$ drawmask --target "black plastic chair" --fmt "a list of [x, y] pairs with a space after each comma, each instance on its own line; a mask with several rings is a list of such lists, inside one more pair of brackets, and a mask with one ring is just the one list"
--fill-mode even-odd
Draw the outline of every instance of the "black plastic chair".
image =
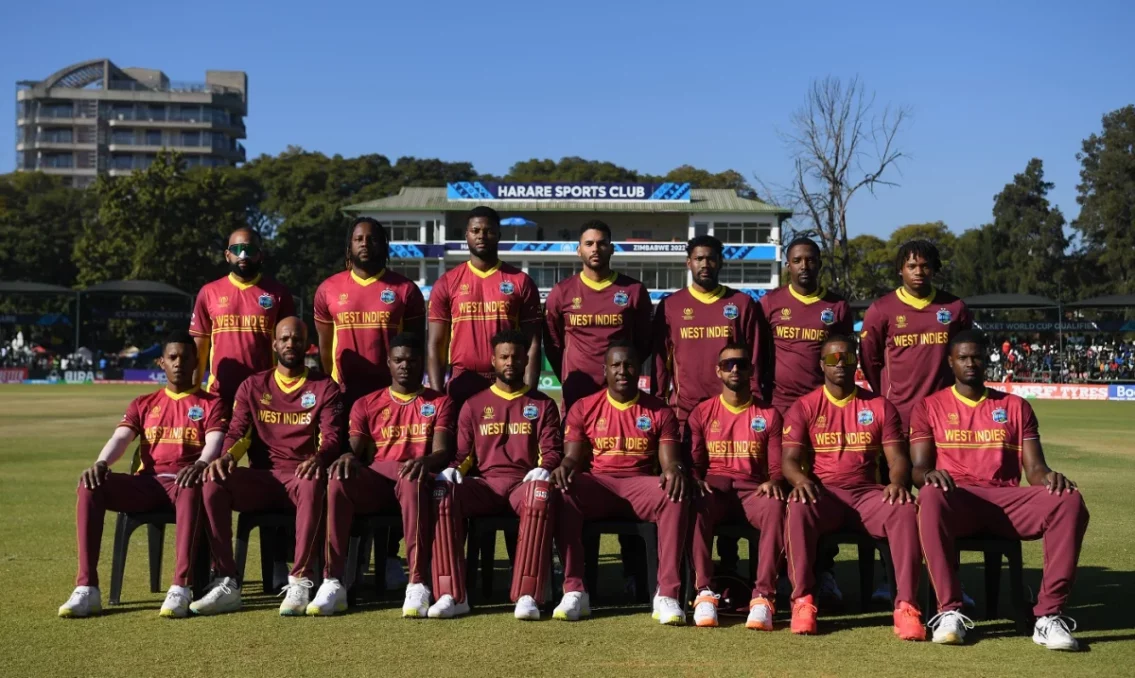
[[353, 520], [348, 548], [343, 586], [347, 588], [349, 606], [359, 602], [359, 594], [364, 574], [371, 560], [371, 553], [373, 547], [375, 567], [374, 583], [377, 598], [385, 591], [385, 570], [378, 565], [385, 562], [386, 548], [391, 531], [402, 529], [402, 517], [397, 514], [372, 514], [356, 516]]
[[[171, 510], [156, 512], [118, 513], [116, 521], [112, 555], [110, 596], [108, 602], [111, 606], [120, 604], [127, 554], [130, 538], [134, 531], [143, 525], [147, 526], [150, 588], [151, 593], [158, 593], [163, 590], [161, 578], [164, 546], [165, 525], [176, 524], [175, 513]], [[197, 534], [196, 554], [193, 570], [193, 588], [195, 597], [202, 595], [210, 579], [210, 552], [205, 534]]]
[[[1032, 617], [1032, 611], [1025, 593], [1021, 541], [984, 535], [955, 539], [955, 545], [959, 560], [961, 552], [981, 552], [984, 558], [984, 620], [999, 619], [999, 607], [1002, 559], [1008, 561], [1009, 573], [1010, 599], [1014, 607], [1015, 616], [1013, 620], [1021, 632], [1031, 632], [1035, 621]], [[928, 578], [924, 608], [931, 617], [930, 611], [937, 611], [936, 594]]]
[[[260, 529], [260, 554], [263, 589], [265, 593], [275, 593], [273, 583], [275, 556], [278, 551], [278, 542], [282, 534], [286, 541], [284, 546], [294, 546], [295, 522], [295, 512], [261, 511], [239, 513], [235, 538], [234, 558], [237, 569], [239, 581], [243, 587], [250, 534], [255, 529]], [[313, 581], [318, 586], [322, 580], [322, 548], [316, 558]], [[288, 554], [294, 552], [287, 549]]]
[[[467, 520], [466, 588], [471, 600], [485, 600], [492, 596], [493, 589], [497, 536], [498, 532], [504, 532], [509, 562], [513, 562], [519, 530], [519, 517], [509, 514], [493, 516], [483, 516]], [[476, 587], [480, 576], [480, 588]]]
[[860, 609], [865, 612], [870, 609], [874, 583], [874, 573], [875, 551], [879, 552], [885, 568], [893, 605], [896, 588], [893, 562], [887, 539], [875, 539], [863, 532], [847, 530], [832, 532], [820, 536], [818, 552], [836, 545], [856, 545], [858, 555]]
[[[748, 580], [750, 584], [756, 580], [757, 572], [760, 531], [746, 522], [721, 522], [714, 528], [714, 537], [726, 536], [738, 540], [747, 540], [749, 545], [748, 574]], [[686, 571], [684, 596], [682, 600], [687, 600], [697, 595], [695, 574], [692, 558], [687, 558], [685, 567]]]
[[644, 541], [645, 572], [636, 573], [636, 587], [638, 591], [639, 602], [650, 602], [657, 590], [658, 550], [657, 526], [653, 523], [638, 521], [601, 520], [584, 522], [583, 541], [585, 561], [584, 580], [592, 601], [599, 600], [598, 583], [598, 565], [600, 537], [605, 534], [638, 536]]

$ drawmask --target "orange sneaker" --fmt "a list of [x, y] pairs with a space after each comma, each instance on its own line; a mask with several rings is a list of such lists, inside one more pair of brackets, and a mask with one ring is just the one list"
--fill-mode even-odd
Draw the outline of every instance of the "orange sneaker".
[[746, 624], [746, 628], [756, 630], [769, 631], [773, 631], [773, 617], [775, 613], [773, 604], [766, 598], [759, 596], [751, 601], [750, 606], [750, 612]]
[[718, 627], [718, 618], [717, 611], [720, 597], [708, 589], [701, 592], [694, 602], [694, 619], [696, 627]]
[[791, 630], [792, 634], [813, 635], [817, 632], [817, 609], [813, 602], [813, 596], [809, 595], [797, 599], [792, 603]]
[[899, 603], [894, 612], [894, 632], [901, 640], [922, 641], [926, 640], [926, 631], [921, 619], [920, 610], [904, 601]]

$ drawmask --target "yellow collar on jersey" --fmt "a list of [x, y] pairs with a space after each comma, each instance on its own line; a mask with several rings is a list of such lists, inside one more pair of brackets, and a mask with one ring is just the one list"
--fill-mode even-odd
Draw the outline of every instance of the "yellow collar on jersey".
[[953, 394], [957, 400], [972, 408], [976, 407], [987, 399], [987, 389], [983, 389], [981, 397], [977, 400], [972, 400], [964, 396], [957, 390], [956, 385], [951, 387], [951, 389]]
[[273, 372], [274, 379], [278, 387], [285, 393], [291, 393], [299, 389], [306, 381], [309, 371], [305, 368], [301, 376], [294, 381], [290, 381], [280, 373], [278, 369]]
[[422, 393], [424, 389], [419, 389], [415, 392], [411, 394], [402, 394], [395, 392], [392, 388], [388, 388], [391, 397], [394, 399], [405, 403], [413, 400]]
[[842, 399], [838, 399], [832, 395], [824, 384], [823, 391], [825, 396], [829, 402], [838, 407], [844, 407], [856, 397], [858, 390], [856, 386], [849, 395]]
[[638, 393], [629, 401], [625, 403], [621, 403], [615, 400], [611, 395], [609, 389], [605, 394], [610, 405], [621, 411], [627, 410], [638, 402], [640, 393]]
[[797, 292], [793, 286], [789, 284], [788, 288], [791, 295], [800, 302], [806, 305], [810, 305], [819, 301], [826, 295], [826, 290], [822, 287], [818, 287], [815, 293], [811, 295], [803, 295]]
[[710, 304], [722, 298], [726, 292], [726, 286], [719, 285], [710, 293], [701, 292], [695, 285], [691, 285], [687, 287], [691, 295], [698, 301], [706, 304]]
[[490, 386], [491, 392], [505, 400], [514, 400], [526, 394], [530, 390], [528, 385], [523, 386], [520, 390], [510, 393], [503, 391], [495, 383]]
[[611, 285], [616, 279], [618, 274], [616, 272], [612, 271], [608, 277], [598, 282], [593, 281], [581, 272], [579, 276], [584, 285], [595, 291], [602, 291]]
[[471, 262], [467, 262], [468, 269], [480, 278], [486, 278], [497, 272], [501, 267], [501, 263], [499, 260], [493, 267], [486, 271], [482, 271], [473, 266]]
[[752, 396], [751, 398], [740, 406], [735, 407], [726, 402], [723, 395], [719, 395], [720, 402], [727, 410], [733, 414], [741, 414], [750, 407], [753, 402]]
[[350, 276], [354, 282], [364, 287], [368, 286], [380, 280], [385, 273], [385, 267], [379, 271], [379, 272], [372, 276], [367, 278], [363, 278], [358, 275], [352, 269], [350, 272]]
[[167, 387], [164, 390], [166, 396], [171, 399], [176, 401], [195, 393], [199, 390], [199, 386], [195, 386], [190, 389], [181, 393], [176, 393], [172, 391]]
[[930, 295], [925, 298], [919, 298], [912, 295], [906, 291], [905, 287], [899, 287], [896, 291], [898, 299], [903, 303], [916, 309], [921, 310], [925, 308], [931, 304], [936, 296], [937, 290], [932, 287]]
[[250, 281], [246, 282], [242, 280], [235, 275], [231, 273], [228, 276], [229, 282], [242, 291], [250, 288], [258, 284], [262, 278], [262, 274], [258, 274]]

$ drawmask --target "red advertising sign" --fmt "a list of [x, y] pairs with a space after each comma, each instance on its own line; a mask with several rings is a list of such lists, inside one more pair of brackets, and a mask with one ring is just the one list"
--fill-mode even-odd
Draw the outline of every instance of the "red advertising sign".
[[1108, 400], [1108, 385], [1073, 384], [1010, 383], [989, 383], [988, 387], [1030, 399], [1075, 400]]
[[0, 383], [21, 383], [28, 378], [27, 368], [0, 368]]

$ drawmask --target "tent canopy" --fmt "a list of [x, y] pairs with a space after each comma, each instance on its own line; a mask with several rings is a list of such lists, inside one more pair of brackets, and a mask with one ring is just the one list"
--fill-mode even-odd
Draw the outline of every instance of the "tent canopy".
[[1036, 308], [1054, 308], [1059, 306], [1058, 302], [1038, 295], [1016, 294], [986, 294], [967, 298], [963, 301], [970, 309], [1003, 309], [1001, 310]]
[[1135, 295], [1129, 294], [1127, 295], [1110, 295], [1095, 297], [1080, 301], [1067, 304], [1070, 307], [1093, 308], [1135, 308]]
[[75, 294], [75, 290], [57, 285], [33, 282], [11, 281], [0, 281], [0, 294]]
[[82, 291], [86, 294], [94, 293], [107, 294], [148, 295], [163, 295], [187, 297], [192, 295], [168, 284], [154, 281], [132, 280], [121, 280], [119, 281], [111, 281], [91, 286]]

